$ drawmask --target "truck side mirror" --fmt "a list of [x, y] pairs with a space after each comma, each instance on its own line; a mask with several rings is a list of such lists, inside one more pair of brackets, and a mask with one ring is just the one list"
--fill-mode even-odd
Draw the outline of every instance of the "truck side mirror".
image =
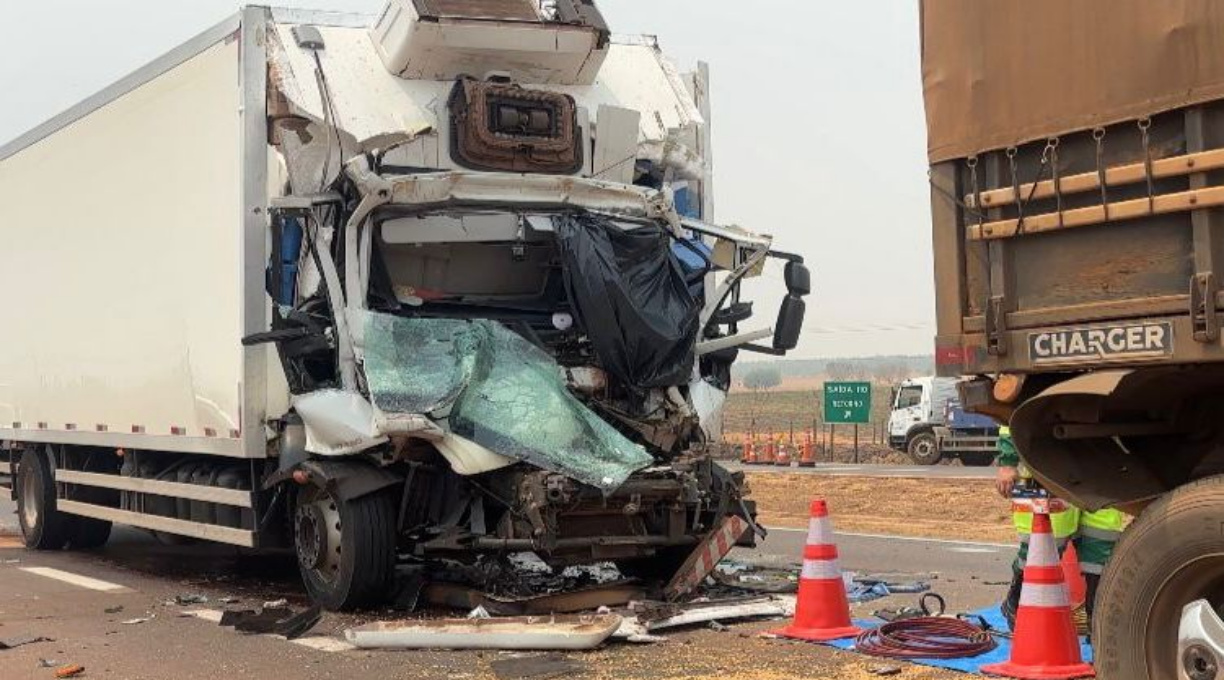
[[787, 351], [796, 349], [804, 322], [806, 307], [803, 299], [794, 295], [789, 295], [784, 298], [780, 308], [774, 334], [773, 347], [777, 350]]
[[796, 297], [804, 297], [811, 293], [811, 277], [809, 269], [803, 264], [795, 261], [789, 261], [784, 268], [784, 278], [789, 294]]

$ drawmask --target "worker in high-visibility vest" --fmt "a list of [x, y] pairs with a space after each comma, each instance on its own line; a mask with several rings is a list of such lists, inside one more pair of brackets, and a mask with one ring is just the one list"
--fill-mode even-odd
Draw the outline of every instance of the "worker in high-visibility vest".
[[[1065, 509], [1050, 514], [1052, 530], [1061, 553], [1069, 540], [1074, 543], [1087, 587], [1085, 607], [1089, 620], [1094, 610], [1094, 602], [1101, 575], [1124, 528], [1124, 515], [1117, 510], [1107, 509], [1087, 513], [1065, 502]], [[1001, 427], [998, 439], [997, 472], [996, 487], [1001, 496], [1013, 500], [1013, 522], [1019, 535], [1020, 545], [1017, 557], [1013, 564], [1013, 578], [1002, 610], [1009, 622], [1013, 621], [1019, 602], [1032, 525], [1031, 499], [1048, 495], [1033, 478], [1021, 461], [1011, 435], [1010, 427]]]

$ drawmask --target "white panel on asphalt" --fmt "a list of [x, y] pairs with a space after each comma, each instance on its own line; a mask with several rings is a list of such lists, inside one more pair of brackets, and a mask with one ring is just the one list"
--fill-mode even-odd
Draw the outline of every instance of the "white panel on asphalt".
[[216, 610], [188, 610], [183, 613], [214, 623], [219, 623], [222, 618], [223, 612]]
[[320, 651], [329, 652], [341, 652], [354, 650], [356, 647], [348, 642], [334, 638], [326, 637], [310, 637], [297, 639], [292, 641], [293, 643]]
[[80, 587], [98, 591], [107, 592], [129, 591], [130, 589], [120, 585], [51, 568], [39, 567], [21, 567], [20, 570]]

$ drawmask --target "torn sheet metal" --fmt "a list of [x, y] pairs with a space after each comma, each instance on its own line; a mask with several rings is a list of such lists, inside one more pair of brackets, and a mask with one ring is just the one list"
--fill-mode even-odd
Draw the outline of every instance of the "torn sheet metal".
[[525, 461], [545, 470], [559, 473], [611, 493], [634, 472], [651, 464], [653, 458], [578, 401], [568, 392], [554, 360], [535, 346], [496, 322], [486, 320], [410, 319], [369, 312], [364, 328], [365, 372], [373, 403], [381, 410], [391, 413], [402, 411], [429, 413], [447, 422], [450, 431], [500, 455]]
[[590, 214], [562, 215], [555, 220], [567, 290], [575, 306], [576, 316], [590, 338], [602, 366], [626, 384], [641, 388], [667, 387], [687, 384], [693, 370], [700, 304], [691, 291], [671, 246], [671, 239], [662, 228], [646, 226], [626, 231], [610, 219]]
[[620, 627], [622, 620], [618, 614], [597, 615], [456, 619], [389, 622], [377, 622], [346, 630], [345, 637], [352, 644], [360, 648], [435, 649], [572, 650], [583, 650], [597, 648]]
[[375, 410], [360, 394], [339, 390], [329, 389], [298, 396], [293, 399], [293, 407], [302, 419], [307, 437], [306, 451], [321, 455], [347, 455], [357, 453], [388, 441], [387, 437], [379, 433], [375, 425]]
[[595, 610], [601, 607], [619, 607], [647, 596], [644, 587], [632, 581], [617, 581], [611, 583], [523, 597], [496, 596], [485, 592], [478, 588], [458, 584], [437, 582], [426, 585], [422, 594], [425, 601], [431, 605], [470, 610], [476, 607], [482, 607], [495, 616], [515, 616], [575, 613]]
[[484, 473], [510, 466], [515, 463], [515, 459], [498, 454], [471, 440], [448, 432], [440, 441], [436, 441], [434, 445], [447, 461], [455, 472], [461, 475], [468, 476]]
[[[366, 152], [405, 143], [439, 127], [439, 120], [446, 117], [446, 102], [453, 80], [405, 80], [387, 72], [365, 28], [318, 26], [326, 47], [318, 53], [335, 106], [338, 126]], [[705, 125], [705, 121], [673, 65], [668, 62], [652, 38], [615, 38], [593, 86], [571, 86], [528, 84], [531, 88], [568, 94], [594, 118], [602, 105], [640, 111], [638, 158], [661, 163], [684, 160], [678, 167], [702, 167], [698, 154], [686, 145], [681, 131]], [[320, 122], [326, 118], [312, 53], [299, 47], [292, 35], [292, 24], [276, 24], [270, 39], [271, 84], [291, 113]], [[440, 154], [441, 168], [457, 167], [444, 154]]]
[[[440, 95], [442, 103], [451, 83], [426, 81], [401, 81], [385, 71], [366, 30], [331, 26], [317, 26], [326, 46], [317, 53], [323, 68], [339, 128], [350, 135], [367, 151], [410, 140], [436, 125], [437, 111], [431, 110], [430, 102]], [[290, 24], [276, 24], [270, 34], [271, 87], [282, 95], [296, 113], [321, 122], [326, 118], [324, 101], [316, 74], [315, 54], [297, 46]]]
[[785, 618], [793, 616], [796, 602], [795, 595], [771, 595], [762, 597], [742, 598], [730, 601], [717, 601], [684, 605], [673, 605], [657, 603], [638, 603], [630, 608], [637, 613], [636, 617], [626, 617], [613, 637], [633, 641], [656, 641], [650, 634], [657, 631], [716, 621], [728, 621], [757, 618]]

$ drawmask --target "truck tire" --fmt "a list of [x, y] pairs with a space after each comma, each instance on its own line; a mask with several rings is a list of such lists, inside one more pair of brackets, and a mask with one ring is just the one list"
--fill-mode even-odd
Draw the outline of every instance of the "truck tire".
[[18, 519], [25, 545], [30, 549], [41, 550], [60, 550], [68, 543], [73, 525], [73, 518], [57, 510], [56, 491], [52, 466], [47, 456], [34, 449], [27, 448], [21, 456], [15, 481], [17, 499]]
[[942, 458], [942, 453], [938, 446], [938, 442], [934, 434], [930, 432], [921, 432], [911, 437], [907, 444], [907, 453], [914, 463], [921, 465], [936, 465]]
[[393, 582], [396, 552], [394, 503], [388, 494], [379, 492], [342, 502], [326, 490], [311, 485], [298, 489], [292, 516], [292, 528], [299, 567], [306, 589], [317, 604], [330, 611], [342, 611], [377, 605], [385, 599]]
[[1218, 606], [1224, 593], [1224, 537], [1219, 519], [1224, 515], [1224, 475], [1205, 478], [1175, 489], [1150, 505], [1124, 533], [1104, 573], [1097, 597], [1093, 625], [1097, 673], [1100, 680], [1160, 680], [1179, 677], [1178, 640], [1179, 619], [1184, 606], [1198, 599], [1207, 599]]

